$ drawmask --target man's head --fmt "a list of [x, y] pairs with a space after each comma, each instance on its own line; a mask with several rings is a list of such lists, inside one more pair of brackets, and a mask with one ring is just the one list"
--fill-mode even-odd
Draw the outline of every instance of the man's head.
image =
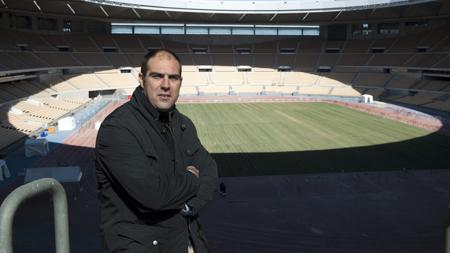
[[159, 111], [167, 111], [174, 105], [178, 98], [182, 82], [181, 71], [181, 63], [179, 58], [171, 51], [164, 49], [159, 49], [150, 52], [146, 55], [141, 65], [141, 72], [139, 76], [140, 85], [143, 89], [146, 96], [151, 104]]

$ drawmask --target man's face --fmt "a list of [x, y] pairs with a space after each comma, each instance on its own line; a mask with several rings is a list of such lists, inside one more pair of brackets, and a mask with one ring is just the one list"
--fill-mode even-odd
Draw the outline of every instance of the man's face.
[[171, 55], [165, 52], [160, 52], [150, 59], [147, 63], [147, 72], [146, 76], [140, 75], [140, 82], [145, 94], [152, 105], [159, 111], [167, 111], [174, 105], [178, 98], [182, 80], [180, 73], [181, 67], [175, 58]]

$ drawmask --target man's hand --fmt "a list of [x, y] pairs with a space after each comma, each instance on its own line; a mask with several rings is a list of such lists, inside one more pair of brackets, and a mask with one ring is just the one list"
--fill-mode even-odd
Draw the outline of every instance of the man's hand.
[[193, 174], [198, 178], [199, 178], [199, 171], [195, 166], [189, 165], [186, 169]]

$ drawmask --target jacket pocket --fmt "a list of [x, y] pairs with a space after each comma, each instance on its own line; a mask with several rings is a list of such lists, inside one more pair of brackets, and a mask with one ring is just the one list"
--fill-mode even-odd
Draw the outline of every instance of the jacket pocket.
[[195, 153], [197, 153], [200, 147], [200, 144], [195, 142], [191, 142], [193, 143], [187, 143], [189, 144], [185, 145], [184, 150], [185, 155], [188, 155], [186, 156], [191, 157], [195, 155]]
[[117, 230], [117, 233], [123, 250], [127, 252], [140, 253], [153, 253], [162, 252], [162, 248], [163, 240], [167, 231], [166, 229], [158, 227], [146, 225], [136, 224], [120, 224]]
[[191, 142], [184, 145], [183, 146], [183, 151], [182, 149], [184, 164], [186, 166], [193, 165], [197, 167], [198, 166], [197, 155], [196, 155], [198, 152], [200, 148], [200, 144], [198, 144], [194, 142]]
[[158, 157], [154, 148], [150, 146], [149, 147], [148, 145], [143, 147], [143, 150], [146, 156], [153, 159], [153, 160], [157, 160], [158, 158]]

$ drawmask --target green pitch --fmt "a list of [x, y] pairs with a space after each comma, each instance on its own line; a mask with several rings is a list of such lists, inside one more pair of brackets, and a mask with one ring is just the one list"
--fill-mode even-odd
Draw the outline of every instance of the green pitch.
[[435, 169], [450, 168], [450, 138], [398, 122], [339, 106], [323, 103], [242, 103], [238, 104], [192, 104], [178, 105], [179, 109], [193, 120], [203, 144], [214, 156], [219, 165], [221, 176], [227, 176], [282, 174], [290, 174], [308, 172], [404, 169]]

